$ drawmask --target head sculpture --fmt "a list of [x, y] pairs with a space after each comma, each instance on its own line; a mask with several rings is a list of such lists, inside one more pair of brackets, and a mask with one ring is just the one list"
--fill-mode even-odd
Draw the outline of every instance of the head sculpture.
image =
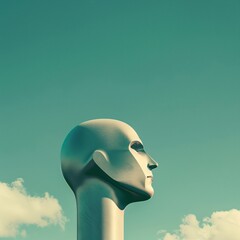
[[[63, 174], [67, 182], [74, 192], [75, 192], [86, 184], [89, 178], [97, 178], [108, 183], [123, 192], [134, 195], [134, 201], [141, 201], [149, 199], [153, 195], [154, 191], [152, 187], [152, 179], [153, 181], [152, 169], [156, 168], [158, 164], [144, 151], [142, 141], [132, 127], [125, 123], [117, 120], [109, 119], [97, 119], [84, 122], [74, 128], [67, 136], [63, 144], [61, 154], [61, 160]], [[96, 171], [97, 168], [101, 171]]]

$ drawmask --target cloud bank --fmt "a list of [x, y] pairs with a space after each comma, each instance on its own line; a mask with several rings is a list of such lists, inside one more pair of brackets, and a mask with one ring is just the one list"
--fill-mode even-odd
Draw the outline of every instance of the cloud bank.
[[18, 235], [25, 236], [26, 234], [26, 230], [22, 228], [22, 225], [35, 225], [39, 227], [45, 227], [52, 224], [54, 225], [58, 225], [63, 229], [66, 221], [66, 219], [63, 214], [62, 209], [57, 199], [51, 196], [47, 193], [42, 197], [37, 197], [28, 195], [23, 185], [23, 179], [18, 179], [10, 184], [0, 182], [0, 237], [14, 237]]
[[195, 215], [191, 214], [184, 217], [180, 225], [178, 230], [174, 233], [170, 233], [164, 230], [158, 233], [162, 236], [161, 240], [240, 240], [240, 210], [233, 209], [229, 211], [221, 211], [215, 212], [208, 218], [204, 218], [200, 223], [197, 219]]

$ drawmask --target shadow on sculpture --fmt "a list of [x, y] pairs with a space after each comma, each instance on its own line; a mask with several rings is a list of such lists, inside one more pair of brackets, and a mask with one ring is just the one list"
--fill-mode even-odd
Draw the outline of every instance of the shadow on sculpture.
[[157, 167], [157, 163], [144, 151], [143, 145], [141, 140], [133, 128], [121, 121], [110, 119], [97, 119], [81, 123], [68, 134], [62, 146], [61, 155], [62, 172], [67, 182], [73, 191], [75, 195], [77, 203], [77, 218], [78, 216], [77, 232], [78, 240], [124, 240], [124, 210], [127, 205], [133, 202], [142, 201], [151, 198], [154, 192], [152, 185], [153, 176], [151, 170]]

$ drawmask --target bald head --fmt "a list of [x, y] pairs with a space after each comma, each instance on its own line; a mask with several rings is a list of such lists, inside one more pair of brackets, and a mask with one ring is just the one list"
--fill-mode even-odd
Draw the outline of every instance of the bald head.
[[[150, 174], [147, 176], [152, 176], [151, 171], [153, 168], [157, 166], [157, 163], [148, 156], [143, 149], [142, 141], [132, 127], [125, 123], [117, 120], [109, 119], [97, 119], [84, 122], [74, 128], [67, 136], [63, 144], [61, 153], [62, 169], [65, 179], [74, 191], [75, 191], [84, 178], [88, 177], [85, 173], [89, 166], [95, 164], [99, 167], [112, 179], [122, 185], [133, 185], [139, 188], [144, 188], [146, 183], [146, 174]], [[143, 158], [147, 161], [146, 166], [148, 166], [146, 172], [143, 168], [140, 158]]]

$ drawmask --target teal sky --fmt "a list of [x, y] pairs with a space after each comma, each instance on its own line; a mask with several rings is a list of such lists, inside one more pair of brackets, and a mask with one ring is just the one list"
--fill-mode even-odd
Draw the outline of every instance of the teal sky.
[[[171, 231], [177, 228], [184, 216], [190, 213], [196, 214], [200, 218], [211, 215], [213, 211], [240, 209], [239, 175], [240, 163], [240, 26], [240, 1], [206, 0], [201, 1], [153, 0], [145, 1], [121, 0], [56, 1], [4, 0], [0, 4], [0, 181], [9, 183], [20, 177], [24, 179], [24, 185], [30, 195], [43, 196], [46, 191], [59, 200], [68, 221], [65, 226], [65, 232], [56, 226], [41, 228], [33, 226], [26, 227], [27, 233], [26, 239], [33, 240], [51, 239], [66, 240], [76, 240], [76, 213], [74, 196], [62, 177], [59, 156], [62, 142], [69, 130], [79, 123], [93, 118], [114, 118], [127, 122], [135, 128], [151, 156], [160, 164], [154, 172], [154, 183], [155, 195], [150, 201], [133, 204], [127, 207], [125, 218], [125, 240], [157, 240], [157, 230], [164, 229]], [[23, 239], [17, 235], [16, 240]]]

